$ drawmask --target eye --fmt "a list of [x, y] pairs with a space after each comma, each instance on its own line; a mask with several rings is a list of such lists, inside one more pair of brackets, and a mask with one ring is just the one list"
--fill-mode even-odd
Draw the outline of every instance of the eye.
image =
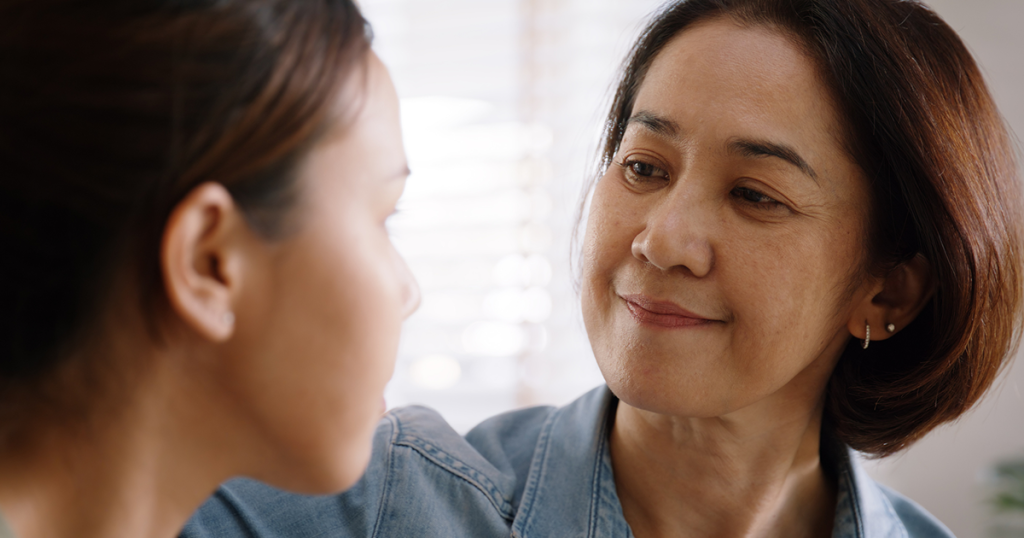
[[670, 181], [669, 174], [661, 168], [649, 162], [633, 158], [628, 158], [620, 162], [613, 162], [623, 169], [625, 178], [628, 183], [636, 186], [648, 184], [658, 184]]
[[762, 193], [747, 187], [737, 187], [731, 191], [731, 195], [743, 202], [756, 208], [770, 210], [774, 209], [787, 208], [784, 204]]

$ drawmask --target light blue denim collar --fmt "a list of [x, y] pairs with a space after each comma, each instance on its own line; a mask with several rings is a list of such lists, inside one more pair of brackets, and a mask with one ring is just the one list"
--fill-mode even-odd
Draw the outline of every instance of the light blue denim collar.
[[[556, 536], [597, 538], [633, 536], [624, 518], [615, 487], [608, 444], [610, 420], [617, 403], [610, 390], [592, 391], [572, 404], [555, 411], [542, 428], [520, 506], [512, 528], [512, 535], [517, 538], [538, 538]], [[569, 528], [582, 534], [565, 534]]]
[[838, 480], [838, 491], [833, 538], [907, 538], [909, 534], [893, 505], [880, 487], [857, 462], [854, 452], [844, 445], [834, 442], [838, 446], [835, 470]]
[[[546, 538], [551, 536], [589, 538], [632, 537], [616, 493], [608, 443], [611, 420], [618, 400], [606, 389], [592, 391], [572, 404], [554, 412], [542, 428], [519, 508], [512, 529], [515, 538]], [[906, 538], [908, 533], [886, 495], [858, 464], [851, 450], [836, 441], [824, 450], [830, 450], [830, 457], [822, 459], [834, 465], [834, 475], [838, 477], [838, 496], [833, 538]], [[575, 530], [575, 534], [566, 534], [568, 528]]]

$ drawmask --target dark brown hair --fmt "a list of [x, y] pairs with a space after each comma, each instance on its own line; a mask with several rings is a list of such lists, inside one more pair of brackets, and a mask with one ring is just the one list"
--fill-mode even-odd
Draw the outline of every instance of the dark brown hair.
[[873, 202], [868, 271], [881, 274], [919, 254], [929, 261], [937, 285], [933, 296], [919, 318], [891, 338], [863, 350], [852, 338], [831, 378], [825, 397], [825, 419], [838, 439], [861, 451], [881, 457], [902, 449], [938, 425], [961, 416], [982, 396], [1015, 350], [1021, 329], [1024, 268], [1021, 189], [1014, 145], [972, 57], [953, 30], [923, 4], [909, 0], [687, 0], [669, 3], [652, 19], [633, 48], [618, 86], [605, 128], [601, 167], [606, 170], [615, 157], [644, 75], [660, 50], [674, 37], [695, 23], [725, 16], [743, 24], [768, 26], [794, 37], [817, 63], [845, 121], [848, 149], [869, 180]]
[[295, 179], [297, 163], [337, 113], [339, 90], [363, 65], [371, 38], [368, 26], [352, 0], [135, 0], [92, 2], [77, 0], [9, 0], [0, 5], [0, 252], [0, 404], [11, 387], [36, 383], [65, 359], [99, 313], [112, 280], [133, 271], [149, 315], [164, 297], [158, 266], [159, 241], [171, 210], [188, 192], [201, 183], [213, 181], [226, 185], [253, 228], [270, 240], [280, 235], [296, 195]]

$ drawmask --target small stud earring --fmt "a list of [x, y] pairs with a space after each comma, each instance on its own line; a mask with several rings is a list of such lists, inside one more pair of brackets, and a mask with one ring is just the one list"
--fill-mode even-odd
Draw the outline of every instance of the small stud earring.
[[224, 313], [222, 317], [222, 322], [226, 325], [233, 325], [235, 321], [235, 317], [233, 313], [229, 311]]
[[863, 341], [863, 349], [867, 349], [869, 345], [870, 341], [870, 326], [867, 322], [865, 323], [866, 327], [866, 333], [865, 337]]
[[896, 328], [895, 324], [891, 323], [890, 323], [886, 325], [886, 331], [891, 334], [895, 332]]

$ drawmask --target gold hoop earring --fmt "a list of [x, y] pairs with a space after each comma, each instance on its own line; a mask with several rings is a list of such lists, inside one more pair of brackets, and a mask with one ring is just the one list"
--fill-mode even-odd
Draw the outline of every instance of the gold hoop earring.
[[870, 341], [870, 326], [867, 322], [865, 323], [866, 327], [866, 333], [865, 337], [863, 341], [863, 349], [867, 349], [869, 345]]

